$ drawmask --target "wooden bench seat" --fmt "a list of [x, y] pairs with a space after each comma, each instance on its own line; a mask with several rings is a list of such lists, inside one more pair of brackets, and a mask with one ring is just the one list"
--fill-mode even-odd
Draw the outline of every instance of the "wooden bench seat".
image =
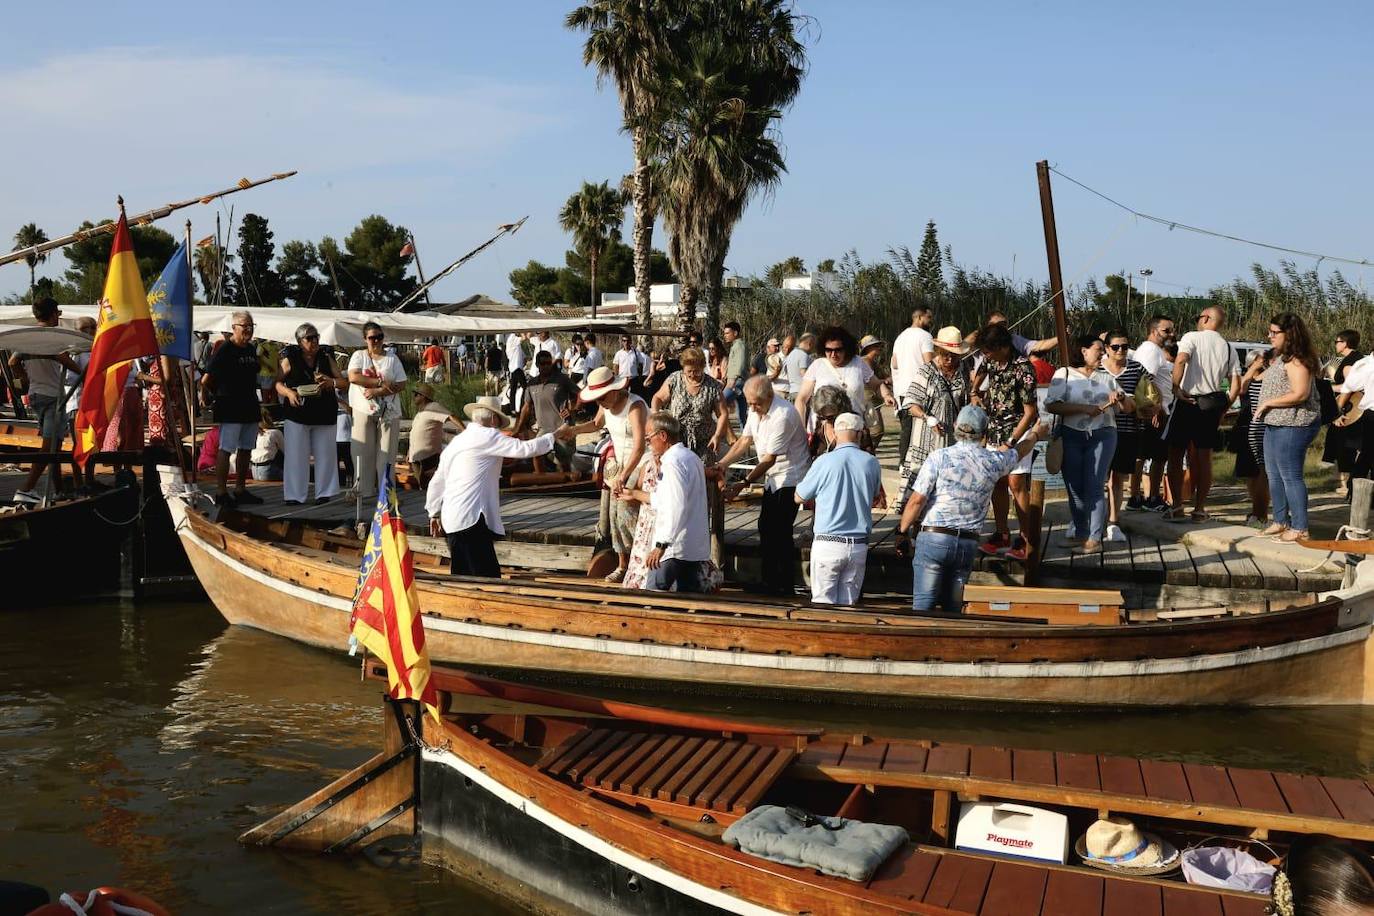
[[1263, 836], [1270, 830], [1307, 834], [1327, 834], [1353, 840], [1374, 840], [1374, 787], [1364, 780], [1281, 773], [1243, 768], [1087, 754], [933, 743], [873, 742], [860, 745], [824, 741], [813, 743], [800, 755], [791, 776], [882, 786], [921, 788], [951, 792], [965, 799], [987, 797], [1237, 826]]

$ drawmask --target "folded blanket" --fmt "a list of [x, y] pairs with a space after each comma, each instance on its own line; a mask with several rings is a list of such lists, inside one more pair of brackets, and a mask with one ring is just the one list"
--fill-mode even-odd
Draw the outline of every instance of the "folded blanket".
[[872, 824], [836, 817], [816, 818], [821, 822], [808, 827], [787, 813], [787, 808], [765, 805], [753, 809], [722, 834], [725, 842], [747, 853], [787, 865], [813, 868], [825, 874], [863, 882], [897, 849], [909, 840], [907, 832], [899, 826]]

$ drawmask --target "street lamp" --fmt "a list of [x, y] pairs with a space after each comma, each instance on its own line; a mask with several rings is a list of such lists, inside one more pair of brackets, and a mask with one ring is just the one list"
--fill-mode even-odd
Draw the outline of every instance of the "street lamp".
[[1148, 285], [1149, 279], [1153, 272], [1150, 268], [1141, 268], [1140, 273], [1143, 279], [1143, 304], [1148, 306]]

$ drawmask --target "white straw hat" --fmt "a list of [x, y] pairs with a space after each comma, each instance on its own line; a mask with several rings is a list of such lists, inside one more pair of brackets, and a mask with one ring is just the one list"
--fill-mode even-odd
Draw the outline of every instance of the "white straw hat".
[[607, 393], [625, 388], [629, 382], [629, 378], [617, 378], [614, 372], [611, 368], [603, 366], [595, 369], [588, 375], [586, 386], [579, 396], [581, 401], [588, 402], [598, 400]]
[[1156, 834], [1143, 832], [1126, 818], [1114, 816], [1093, 823], [1075, 845], [1075, 850], [1085, 865], [1122, 874], [1145, 875], [1160, 875], [1179, 868], [1179, 851]]
[[484, 409], [490, 411], [501, 419], [501, 429], [511, 424], [511, 417], [501, 409], [501, 402], [497, 396], [478, 396], [475, 401], [464, 406], [463, 410], [466, 417], [472, 421], [475, 410]]

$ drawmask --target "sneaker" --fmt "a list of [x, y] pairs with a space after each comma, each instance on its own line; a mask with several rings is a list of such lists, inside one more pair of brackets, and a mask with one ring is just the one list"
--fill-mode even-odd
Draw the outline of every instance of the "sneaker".
[[235, 501], [239, 504], [263, 504], [263, 499], [247, 489], [236, 491], [235, 496]]
[[1123, 542], [1127, 541], [1125, 534], [1119, 526], [1114, 524], [1108, 524], [1105, 536], [1105, 541], [1110, 542]]
[[32, 491], [19, 490], [13, 496], [11, 501], [15, 504], [24, 505], [36, 505], [41, 502], [41, 498], [36, 492]]
[[1260, 518], [1250, 513], [1245, 519], [1244, 524], [1246, 527], [1254, 529], [1265, 529], [1269, 524], [1268, 518]]
[[1138, 495], [1132, 495], [1127, 502], [1125, 508], [1130, 511], [1143, 511], [1146, 507], [1145, 501]]
[[1159, 513], [1163, 513], [1168, 511], [1170, 507], [1168, 503], [1159, 497], [1151, 497], [1144, 501], [1144, 508], [1148, 511]]
[[996, 556], [1005, 552], [1009, 547], [1009, 540], [1007, 535], [997, 532], [986, 541], [979, 545], [979, 549], [984, 555], [991, 556]]
[[331, 497], [325, 496], [320, 496], [315, 499], [315, 505], [321, 505], [329, 503], [331, 501]]
[[1028, 556], [1027, 549], [1027, 543], [1025, 539], [1018, 535], [1013, 539], [1011, 547], [1006, 551], [1005, 556], [1007, 559], [1019, 562], [1025, 562]]
[[236, 500], [233, 494], [226, 492], [214, 494], [214, 504], [221, 507], [234, 508], [237, 504]]

